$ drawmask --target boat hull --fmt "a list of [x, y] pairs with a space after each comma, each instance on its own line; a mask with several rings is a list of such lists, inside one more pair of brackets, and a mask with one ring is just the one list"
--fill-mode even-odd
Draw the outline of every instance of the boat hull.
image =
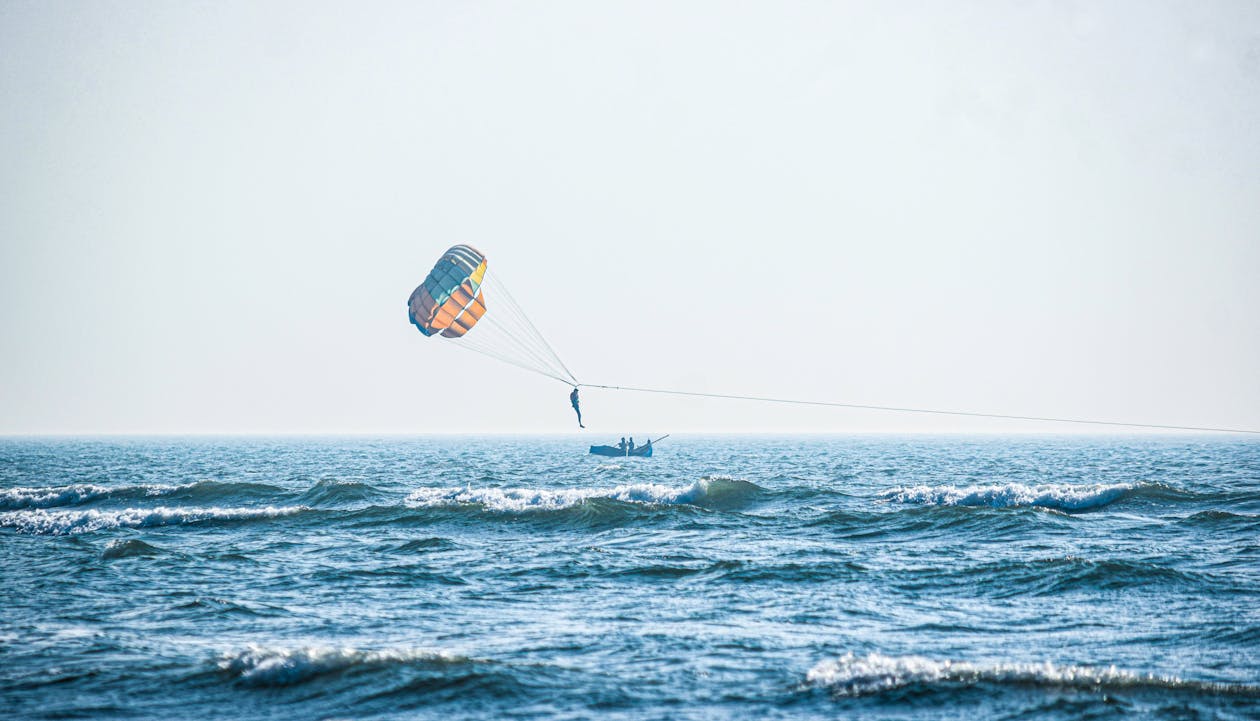
[[639, 446], [632, 450], [623, 450], [617, 446], [593, 445], [590, 448], [589, 453], [593, 455], [612, 457], [652, 457], [653, 446], [649, 445]]

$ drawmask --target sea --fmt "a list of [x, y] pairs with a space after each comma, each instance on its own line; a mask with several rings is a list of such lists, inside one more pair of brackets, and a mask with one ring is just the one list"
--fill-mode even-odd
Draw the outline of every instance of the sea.
[[0, 438], [0, 717], [18, 719], [1243, 719], [1260, 719], [1260, 441], [1241, 436], [678, 436], [660, 442], [652, 459], [588, 456], [588, 435], [523, 437], [294, 437]]

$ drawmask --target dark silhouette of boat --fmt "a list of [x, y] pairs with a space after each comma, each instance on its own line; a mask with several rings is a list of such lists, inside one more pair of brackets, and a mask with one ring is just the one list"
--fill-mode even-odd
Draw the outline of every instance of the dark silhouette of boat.
[[654, 444], [669, 437], [668, 434], [659, 438], [654, 441], [650, 440], [646, 443], [631, 449], [613, 445], [594, 445], [590, 446], [589, 453], [594, 455], [612, 457], [651, 457], [653, 453]]
[[627, 448], [623, 450], [620, 446], [600, 445], [594, 445], [590, 446], [589, 453], [594, 455], [616, 457], [651, 457], [653, 450], [653, 444], [645, 444], [631, 450]]

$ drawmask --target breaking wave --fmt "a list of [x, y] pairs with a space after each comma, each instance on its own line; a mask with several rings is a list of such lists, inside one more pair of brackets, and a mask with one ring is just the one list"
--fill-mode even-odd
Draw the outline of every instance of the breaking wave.
[[150, 484], [111, 486], [92, 484], [76, 484], [42, 487], [17, 487], [0, 490], [0, 510], [16, 510], [78, 505], [103, 500], [132, 500], [160, 497], [172, 497], [203, 501], [245, 496], [254, 497], [284, 494], [283, 489], [266, 484], [211, 481], [200, 481], [186, 484]]
[[95, 500], [123, 495], [132, 497], [145, 495], [156, 496], [171, 492], [182, 487], [173, 485], [151, 485], [111, 487], [92, 484], [76, 484], [63, 486], [43, 487], [19, 487], [0, 490], [0, 509], [11, 510], [26, 508], [39, 508], [77, 504]]
[[471, 659], [446, 652], [421, 649], [362, 650], [348, 647], [308, 646], [289, 648], [271, 648], [258, 645], [251, 645], [241, 651], [224, 654], [218, 662], [219, 669], [230, 674], [248, 685], [271, 687], [299, 684], [320, 676], [344, 672], [349, 670], [418, 665], [437, 666], [470, 663]]
[[1065, 511], [1082, 511], [1100, 508], [1124, 498], [1138, 487], [1132, 484], [1104, 484], [1082, 485], [1058, 484], [1030, 485], [1009, 483], [996, 486], [919, 486], [898, 488], [883, 495], [886, 500], [910, 504], [949, 506], [984, 506], [996, 508], [1021, 507], [1039, 507]]
[[41, 509], [0, 513], [0, 527], [9, 527], [23, 533], [46, 535], [59, 535], [74, 534], [114, 528], [139, 528], [169, 525], [189, 524], [210, 521], [235, 521], [268, 519], [292, 515], [309, 510], [306, 506], [283, 507], [227, 508], [208, 507], [202, 508], [177, 508], [160, 506], [151, 508], [132, 508], [113, 510], [62, 510], [52, 511]]
[[516, 512], [540, 510], [560, 510], [580, 505], [591, 500], [602, 499], [631, 503], [654, 505], [689, 505], [711, 508], [728, 507], [758, 494], [763, 490], [751, 482], [725, 477], [704, 477], [687, 487], [679, 488], [656, 484], [633, 484], [604, 488], [545, 489], [505, 488], [423, 488], [413, 491], [404, 502], [414, 508], [435, 508], [472, 505], [499, 512]]
[[988, 684], [993, 685], [1116, 691], [1126, 689], [1178, 690], [1216, 694], [1260, 696], [1260, 686], [1214, 683], [1135, 673], [1111, 667], [1102, 668], [1045, 663], [1012, 663], [980, 664], [963, 661], [940, 661], [917, 656], [886, 656], [876, 652], [862, 657], [849, 653], [835, 660], [822, 661], [807, 673], [807, 683], [826, 688], [838, 696], [868, 696], [905, 688], [953, 688]]

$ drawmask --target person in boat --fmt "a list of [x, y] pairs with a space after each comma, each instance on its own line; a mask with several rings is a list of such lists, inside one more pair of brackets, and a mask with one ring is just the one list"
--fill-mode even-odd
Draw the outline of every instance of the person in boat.
[[579, 398], [579, 390], [575, 385], [569, 396], [571, 404], [576, 413], [580, 428], [586, 428], [582, 423], [582, 419]]
[[626, 438], [622, 436], [618, 445], [619, 450], [623, 453], [625, 453], [627, 446]]
[[635, 441], [634, 443], [633, 437], [630, 437], [628, 444], [628, 448], [629, 452], [633, 452], [635, 448]]

